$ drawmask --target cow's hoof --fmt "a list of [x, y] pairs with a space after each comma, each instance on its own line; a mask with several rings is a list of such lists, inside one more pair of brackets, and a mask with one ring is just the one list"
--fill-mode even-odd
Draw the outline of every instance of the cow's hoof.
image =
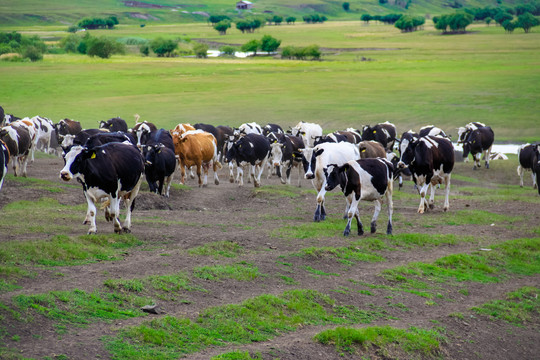
[[345, 230], [343, 233], [344, 236], [349, 236], [350, 232], [349, 230]]
[[445, 212], [447, 212], [449, 208], [448, 207], [444, 207], [443, 210]]
[[129, 228], [123, 227], [122, 230], [123, 233], [131, 233], [131, 230]]
[[120, 228], [115, 228], [114, 231], [116, 234], [122, 234], [122, 229]]
[[234, 183], [234, 178], [229, 178], [229, 182], [232, 183]]
[[215, 185], [219, 185], [220, 181], [219, 183], [219, 180], [215, 179], [217, 180], [214, 181]]
[[[202, 184], [202, 187], [206, 188], [208, 185], [206, 184]], [[199, 187], [201, 187], [200, 185]]]
[[476, 171], [477, 169], [476, 165], [475, 167], [474, 165], [473, 170]]
[[370, 230], [372, 234], [376, 232], [376, 225], [373, 221], [371, 224], [371, 228]]
[[88, 231], [87, 235], [88, 234], [89, 235], [93, 235], [97, 234], [97, 231]]
[[359, 229], [357, 234], [359, 235], [357, 236], [360, 236], [364, 235], [364, 231], [360, 229], [360, 231]]
[[434, 209], [434, 204], [429, 204], [429, 209], [432, 209], [430, 210]]

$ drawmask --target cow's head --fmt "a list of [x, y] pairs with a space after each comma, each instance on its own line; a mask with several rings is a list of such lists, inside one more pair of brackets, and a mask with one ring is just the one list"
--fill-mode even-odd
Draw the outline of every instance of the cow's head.
[[142, 147], [143, 155], [143, 156], [145, 160], [145, 166], [148, 167], [152, 166], [156, 161], [156, 156], [162, 152], [165, 147], [162, 143], [158, 143], [154, 145], [146, 145]]
[[326, 167], [324, 171], [326, 178], [326, 183], [325, 190], [330, 191], [334, 189], [338, 184], [342, 190], [344, 189], [347, 184], [347, 179], [346, 172], [349, 168], [351, 166], [347, 163], [342, 166], [338, 166], [335, 164], [331, 164]]
[[277, 142], [275, 142], [271, 144], [271, 157], [272, 165], [275, 166], [280, 166], [281, 164], [282, 159], [283, 155], [283, 151], [284, 144]]
[[314, 172], [315, 170], [317, 157], [323, 154], [324, 150], [316, 147], [312, 148], [308, 148], [300, 149], [303, 156], [302, 160], [304, 168], [305, 174], [305, 179], [314, 179], [315, 177]]
[[92, 149], [89, 149], [83, 146], [74, 146], [65, 154], [64, 158], [65, 166], [60, 172], [60, 178], [65, 181], [70, 181], [72, 178], [80, 176], [80, 172], [82, 169], [86, 160], [96, 158], [96, 151]]
[[418, 146], [419, 140], [417, 139], [407, 140], [407, 142], [406, 146], [403, 146], [406, 140], [402, 139], [402, 141], [400, 149], [401, 155], [400, 160], [397, 165], [399, 169], [400, 168], [403, 169], [407, 167], [413, 163], [415, 158], [415, 151], [417, 144]]

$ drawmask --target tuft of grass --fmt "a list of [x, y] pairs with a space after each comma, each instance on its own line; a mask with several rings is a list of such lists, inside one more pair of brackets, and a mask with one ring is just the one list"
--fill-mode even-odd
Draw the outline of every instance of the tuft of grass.
[[248, 351], [244, 351], [244, 352], [236, 350], [235, 351], [229, 352], [212, 357], [211, 360], [261, 360], [263, 359], [261, 353], [256, 353], [253, 358]]
[[378, 255], [364, 252], [359, 248], [353, 245], [346, 247], [311, 247], [302, 249], [298, 252], [293, 253], [289, 256], [294, 256], [314, 260], [330, 257], [336, 258], [339, 261], [350, 265], [353, 261], [360, 262], [360, 261], [367, 262], [379, 262], [384, 261], [384, 258]]
[[193, 353], [209, 346], [222, 346], [264, 341], [284, 333], [293, 331], [300, 327], [308, 325], [339, 324], [350, 324], [360, 322], [370, 322], [388, 316], [377, 309], [364, 311], [352, 306], [335, 306], [333, 299], [314, 290], [290, 290], [279, 296], [263, 295], [246, 300], [240, 304], [215, 307], [210, 308], [201, 313], [195, 320], [168, 316], [144, 322], [140, 325], [121, 330], [117, 336], [106, 338], [106, 345], [113, 357], [136, 359], [158, 359], [165, 360], [178, 358], [183, 354]]
[[231, 241], [217, 241], [193, 248], [188, 250], [188, 253], [191, 255], [212, 256], [216, 258], [222, 257], [233, 258], [239, 256], [243, 252], [243, 248], [238, 243]]
[[333, 237], [342, 234], [345, 224], [342, 219], [332, 218], [327, 218], [325, 221], [309, 223], [304, 222], [286, 225], [275, 229], [271, 232], [271, 236], [287, 239], [318, 239], [328, 237]]
[[277, 276], [284, 281], [286, 285], [296, 285], [299, 283], [295, 279], [288, 276], [282, 275], [281, 274]]
[[397, 349], [411, 356], [427, 356], [431, 357], [440, 355], [440, 342], [445, 339], [440, 333], [435, 330], [428, 330], [411, 327], [407, 330], [386, 326], [381, 327], [369, 327], [360, 329], [340, 327], [334, 329], [326, 330], [317, 334], [314, 339], [323, 344], [333, 344], [338, 352], [346, 351], [352, 354], [356, 352], [354, 347], [360, 347], [367, 350], [370, 346], [377, 349], [377, 353], [384, 356], [386, 354]]
[[522, 326], [532, 319], [537, 318], [540, 314], [540, 301], [539, 296], [540, 290], [535, 287], [523, 287], [514, 292], [508, 293], [505, 300], [495, 300], [477, 307], [470, 309], [479, 314], [486, 315], [494, 319], [503, 320], [517, 326]]
[[57, 266], [76, 265], [105, 260], [116, 260], [120, 258], [121, 250], [142, 244], [142, 242], [132, 235], [128, 234], [117, 235], [115, 234], [107, 234], [103, 235], [87, 235], [75, 237], [71, 237], [64, 235], [57, 235], [48, 240], [12, 241], [4, 242], [0, 243], [0, 261], [6, 264], [21, 265], [36, 265]]
[[188, 276], [184, 273], [180, 272], [181, 273], [166, 275], [153, 275], [148, 277], [136, 279], [130, 279], [126, 280], [122, 279], [108, 279], [103, 283], [106, 287], [111, 289], [125, 292], [140, 293], [154, 291], [161, 293], [173, 293], [183, 291], [205, 291], [202, 288], [192, 285]]
[[233, 279], [239, 281], [251, 281], [264, 275], [260, 273], [257, 267], [252, 264], [245, 262], [241, 262], [230, 265], [202, 266], [194, 268], [193, 272], [196, 277], [207, 280], [219, 281], [225, 279]]
[[304, 266], [303, 268], [307, 271], [316, 276], [340, 276], [340, 274], [336, 273], [327, 273], [323, 271], [316, 269], [313, 268], [309, 266]]
[[108, 321], [114, 319], [123, 319], [145, 315], [139, 308], [152, 303], [151, 299], [135, 296], [128, 294], [99, 292], [95, 291], [91, 293], [77, 289], [69, 291], [52, 291], [47, 293], [32, 295], [19, 295], [13, 298], [15, 305], [23, 311], [33, 310], [46, 317], [60, 322], [60, 324], [86, 325], [93, 321], [100, 320]]
[[293, 199], [301, 196], [301, 192], [299, 188], [291, 185], [265, 185], [258, 188], [253, 189], [252, 192], [254, 196], [262, 195], [273, 198], [278, 197], [285, 197]]
[[394, 246], [407, 248], [408, 249], [420, 247], [427, 247], [429, 248], [441, 245], [453, 245], [462, 242], [471, 242], [475, 241], [475, 238], [471, 236], [457, 236], [453, 234], [428, 234], [404, 233], [394, 235], [388, 238], [389, 243]]

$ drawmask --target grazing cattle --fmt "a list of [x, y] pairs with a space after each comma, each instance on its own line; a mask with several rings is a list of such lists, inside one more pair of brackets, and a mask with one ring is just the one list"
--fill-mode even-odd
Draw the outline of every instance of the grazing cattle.
[[302, 170], [303, 172], [302, 158], [300, 152], [304, 147], [303, 140], [299, 137], [285, 134], [278, 141], [270, 143], [271, 149], [271, 165], [279, 169], [283, 166], [285, 169], [286, 178], [284, 179], [280, 171], [278, 175], [282, 184], [291, 184], [291, 180], [290, 177], [292, 168], [297, 167], [299, 171], [298, 183], [298, 187], [301, 187]]
[[27, 174], [27, 163], [28, 157], [32, 144], [32, 138], [27, 126], [22, 125], [16, 121], [0, 129], [0, 140], [4, 142], [9, 151], [10, 156], [13, 160], [13, 165], [14, 175], [17, 176], [21, 175], [26, 178]]
[[269, 137], [267, 136], [271, 133], [284, 134], [284, 132], [280, 125], [270, 123], [268, 124], [262, 128], [263, 132], [263, 135]]
[[[238, 168], [238, 180], [239, 186], [243, 186], [243, 167], [249, 164], [250, 166], [250, 176], [253, 180], [255, 187], [259, 187], [261, 176], [267, 161], [270, 156], [271, 149], [269, 140], [265, 136], [257, 134], [246, 134], [230, 145], [226, 157], [226, 161], [229, 162], [235, 161]], [[258, 174], [256, 175], [257, 167], [258, 169]]]
[[141, 122], [139, 122], [134, 126], [132, 130], [132, 134], [137, 140], [137, 144], [136, 144], [139, 148], [144, 144], [146, 144], [147, 140], [151, 133], [157, 130], [157, 127], [152, 123], [145, 121]]
[[364, 159], [367, 158], [375, 158], [379, 157], [384, 158], [386, 157], [386, 152], [382, 144], [378, 142], [374, 141], [361, 141], [359, 144], [360, 158]]
[[420, 128], [419, 133], [418, 132], [419, 137], [430, 136], [439, 136], [447, 138], [449, 138], [449, 136], [441, 129], [433, 125], [430, 125]]
[[[449, 198], [451, 173], [454, 166], [454, 149], [452, 143], [447, 139], [440, 137], [427, 136], [412, 141], [401, 155], [398, 167], [403, 168], [408, 167], [412, 174], [413, 180], [417, 187], [421, 197], [418, 213], [423, 213], [428, 207], [433, 208], [435, 188], [437, 184], [445, 183], [445, 200], [443, 210], [447, 211], [449, 207]], [[427, 191], [431, 186], [431, 194], [429, 204], [426, 198]]]
[[72, 120], [66, 118], [66, 119], [61, 120], [56, 124], [54, 124], [55, 129], [58, 143], [62, 143], [65, 135], [76, 135], [80, 133], [82, 129], [80, 122]]
[[381, 143], [388, 151], [392, 151], [394, 144], [396, 140], [396, 134], [397, 134], [395, 125], [392, 124], [388, 122], [378, 124], [373, 126], [367, 125], [363, 127], [362, 140], [373, 140]]
[[[181, 183], [185, 184], [185, 167], [196, 166], [199, 187], [203, 186], [207, 186], [207, 177], [210, 164], [212, 163], [213, 167], [215, 184], [218, 185], [219, 181], [217, 170], [222, 167], [217, 158], [217, 142], [215, 138], [212, 134], [199, 130], [189, 131], [179, 136], [173, 134], [173, 140], [175, 148], [175, 153], [178, 157], [179, 161], [179, 166], [181, 170]], [[201, 177], [201, 170], [204, 170], [204, 182]]]
[[9, 149], [8, 149], [6, 144], [1, 140], [0, 141], [0, 190], [1, 190], [4, 180], [5, 177], [8, 171], [8, 165], [10, 158]]
[[458, 130], [458, 138], [457, 143], [463, 143], [472, 131], [482, 127], [485, 127], [486, 125], [482, 123], [478, 122], [471, 122], [463, 127], [459, 127]]
[[481, 127], [471, 131], [463, 143], [463, 157], [467, 158], [470, 151], [474, 161], [473, 169], [475, 170], [481, 167], [480, 161], [482, 153], [485, 160], [485, 167], [489, 170], [489, 163], [491, 151], [494, 140], [494, 134], [492, 129], [488, 126], [485, 127]]
[[326, 189], [326, 177], [324, 171], [329, 164], [336, 164], [338, 167], [350, 160], [358, 160], [360, 157], [358, 146], [347, 142], [339, 143], [326, 143], [320, 144], [312, 148], [306, 148], [302, 150], [302, 159], [304, 167], [306, 179], [311, 179], [313, 185], [318, 193], [317, 196], [317, 204], [314, 216], [314, 221], [318, 222], [325, 219], [326, 215], [326, 211], [324, 205]]
[[174, 151], [160, 143], [152, 145], [145, 145], [142, 147], [143, 151], [143, 156], [145, 160], [145, 171], [146, 179], [149, 185], [150, 191], [163, 195], [163, 188], [165, 185], [165, 197], [169, 197], [170, 184], [171, 184], [176, 166], [176, 157]]
[[34, 140], [34, 144], [31, 153], [31, 162], [34, 162], [34, 152], [36, 149], [44, 151], [45, 153], [49, 153], [50, 146], [52, 134], [53, 134], [54, 126], [53, 122], [49, 119], [44, 117], [36, 116], [30, 119], [31, 120], [36, 131], [36, 135]]
[[355, 139], [356, 139], [355, 143], [358, 143], [363, 140], [362, 139], [361, 131], [358, 129], [351, 128], [347, 128], [346, 131], [350, 133], [354, 134]]
[[314, 146], [314, 141], [318, 135], [318, 137], [322, 136], [322, 129], [320, 125], [312, 123], [309, 123], [301, 121], [296, 126], [291, 129], [291, 134], [294, 136], [300, 136], [302, 139], [306, 148]]
[[315, 146], [322, 143], [334, 143], [345, 142], [349, 142], [347, 137], [348, 136], [335, 133], [332, 133], [327, 135], [321, 136], [315, 136], [313, 144]]
[[191, 124], [185, 123], [179, 123], [175, 128], [170, 131], [171, 135], [181, 136], [184, 133], [188, 131], [192, 131], [197, 130]]
[[1, 109], [0, 114], [0, 127], [3, 127], [10, 124], [11, 123], [18, 120], [21, 120], [21, 118], [13, 115], [14, 114], [5, 114], [3, 109]]
[[[110, 204], [110, 210], [106, 210], [106, 219], [114, 222], [114, 231], [118, 233], [131, 231], [131, 216], [134, 206], [134, 202], [140, 187], [144, 170], [144, 163], [141, 153], [132, 145], [120, 143], [110, 143], [90, 149], [83, 146], [75, 146], [65, 155], [65, 166], [60, 172], [60, 178], [66, 182], [75, 177], [81, 183], [88, 205], [87, 213], [84, 224], [90, 224], [89, 234], [97, 232], [96, 219], [96, 203], [107, 199]], [[123, 199], [127, 213], [123, 226], [119, 220], [121, 199]]]
[[116, 142], [130, 144], [135, 146], [135, 140], [131, 134], [123, 132], [100, 132], [91, 136], [87, 139], [83, 145], [89, 148], [91, 148], [113, 142]]
[[386, 197], [388, 209], [388, 221], [386, 233], [392, 235], [392, 222], [393, 204], [392, 200], [393, 184], [393, 166], [386, 158], [369, 159], [351, 160], [341, 166], [329, 166], [327, 170], [327, 181], [326, 190], [330, 191], [339, 185], [347, 200], [348, 205], [347, 218], [347, 224], [343, 233], [345, 237], [350, 234], [352, 218], [355, 217], [357, 221], [358, 235], [364, 235], [363, 226], [359, 214], [358, 205], [361, 200], [375, 202], [375, 208], [371, 223], [371, 233], [376, 233], [376, 224], [382, 205], [382, 198]]
[[234, 129], [233, 133], [237, 136], [241, 136], [249, 134], [254, 134], [263, 135], [263, 131], [262, 127], [258, 124], [254, 122], [250, 122], [252, 123], [245, 123], [239, 126], [238, 129]]
[[519, 147], [517, 152], [519, 160], [519, 164], [517, 168], [517, 172], [520, 177], [520, 187], [523, 187], [523, 177], [525, 171], [532, 171], [533, 190], [538, 187], [538, 171], [534, 171], [535, 167], [538, 167], [538, 162], [540, 161], [540, 157], [538, 157], [538, 153], [540, 145], [540, 143], [535, 143], [531, 144], [527, 143]]
[[99, 128], [107, 129], [108, 131], [113, 132], [122, 132], [127, 133], [128, 131], [128, 127], [126, 121], [118, 117], [114, 118], [112, 118], [106, 121], [100, 121]]
[[105, 129], [86, 129], [81, 131], [76, 135], [67, 134], [63, 136], [63, 140], [61, 143], [62, 148], [64, 149], [64, 153], [67, 153], [72, 146], [79, 145], [85, 145], [90, 137], [102, 133], [110, 133]]
[[400, 160], [400, 157], [393, 152], [388, 152], [390, 153], [386, 153], [386, 159], [391, 162], [394, 168], [394, 180], [398, 179], [399, 189], [398, 187], [399, 191], [402, 188], [403, 184], [403, 176], [406, 176], [410, 178], [412, 175], [409, 168], [408, 167], [402, 168], [397, 167]]
[[350, 129], [345, 130], [347, 131], [338, 131], [334, 132], [334, 134], [341, 135], [345, 136], [348, 142], [355, 144], [357, 144], [361, 142], [362, 140], [361, 136], [358, 132], [353, 129], [351, 129], [355, 131], [351, 131]]
[[152, 132], [146, 136], [142, 145], [151, 145], [162, 144], [174, 152], [175, 151], [175, 147], [172, 135], [168, 130], [162, 128]]

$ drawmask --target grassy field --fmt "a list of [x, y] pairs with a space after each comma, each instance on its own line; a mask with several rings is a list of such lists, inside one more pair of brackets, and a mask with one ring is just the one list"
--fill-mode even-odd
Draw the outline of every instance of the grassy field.
[[[399, 132], [433, 123], [454, 134], [455, 128], [471, 121], [485, 122], [494, 128], [497, 141], [532, 141], [540, 137], [537, 115], [540, 111], [539, 91], [540, 75], [540, 36], [539, 32], [506, 34], [500, 27], [475, 25], [467, 35], [445, 37], [428, 25], [423, 31], [403, 35], [394, 27], [358, 22], [329, 22], [321, 25], [267, 26], [258, 33], [246, 35], [231, 29], [230, 35], [220, 36], [209, 26], [202, 24], [147, 26], [122, 26], [113, 31], [94, 31], [93, 35], [105, 35], [120, 38], [151, 38], [165, 36], [238, 45], [267, 34], [282, 40], [282, 46], [318, 44], [324, 50], [323, 61], [293, 61], [261, 57], [244, 59], [145, 58], [135, 54], [118, 56], [105, 60], [78, 55], [46, 55], [43, 61], [35, 63], [0, 63], [0, 74], [5, 85], [0, 88], [1, 104], [7, 112], [22, 116], [42, 115], [57, 121], [65, 117], [81, 121], [85, 127], [95, 127], [99, 121], [119, 115], [131, 122], [135, 113], [168, 129], [180, 122], [222, 124], [236, 126], [244, 122], [273, 123], [291, 126], [302, 120], [320, 123], [326, 131], [386, 121], [396, 123]], [[51, 38], [66, 36], [59, 27], [28, 27], [25, 32]], [[17, 26], [2, 29], [23, 31]], [[374, 61], [360, 61], [363, 57]]]

